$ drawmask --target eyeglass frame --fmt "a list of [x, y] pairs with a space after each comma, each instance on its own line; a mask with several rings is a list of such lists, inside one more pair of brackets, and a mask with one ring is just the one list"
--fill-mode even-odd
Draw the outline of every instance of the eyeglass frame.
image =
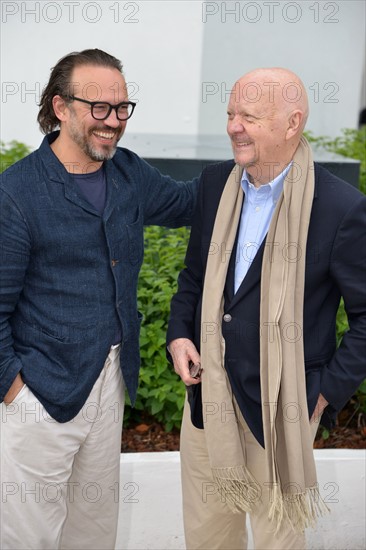
[[[126, 101], [128, 102], [123, 101], [116, 105], [113, 105], [107, 102], [101, 101], [90, 101], [70, 95], [65, 97], [69, 100], [74, 100], [82, 102], [88, 104], [91, 108], [90, 112], [92, 117], [96, 120], [106, 120], [110, 115], [113, 109], [115, 110], [117, 119], [120, 121], [125, 121], [129, 119], [132, 115], [136, 106], [136, 102]], [[95, 118], [93, 111], [95, 105], [102, 105], [107, 105], [109, 109], [106, 116], [102, 118]], [[132, 105], [132, 110], [128, 117], [121, 119], [118, 114], [118, 109], [124, 105]]]

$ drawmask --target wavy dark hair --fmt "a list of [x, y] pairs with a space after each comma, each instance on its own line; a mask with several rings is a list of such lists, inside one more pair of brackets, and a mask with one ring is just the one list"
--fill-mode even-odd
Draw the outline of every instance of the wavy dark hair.
[[123, 69], [121, 61], [107, 53], [98, 49], [88, 49], [80, 52], [73, 52], [61, 58], [55, 66], [51, 70], [51, 75], [48, 84], [43, 90], [39, 105], [40, 109], [37, 119], [41, 130], [44, 134], [48, 134], [59, 126], [59, 121], [54, 112], [52, 104], [53, 97], [57, 95], [64, 96], [69, 94], [68, 88], [70, 84], [72, 72], [76, 66], [93, 65], [118, 69], [123, 74]]

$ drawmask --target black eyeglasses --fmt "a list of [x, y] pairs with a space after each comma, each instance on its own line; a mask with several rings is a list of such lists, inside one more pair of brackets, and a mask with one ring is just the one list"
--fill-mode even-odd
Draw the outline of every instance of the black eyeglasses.
[[91, 114], [94, 119], [99, 120], [106, 120], [110, 115], [113, 108], [116, 113], [117, 119], [121, 121], [125, 121], [131, 117], [135, 109], [136, 103], [132, 102], [122, 102], [116, 105], [112, 105], [106, 102], [93, 102], [80, 98], [73, 96], [67, 96], [67, 100], [68, 99], [79, 101], [90, 105], [91, 109]]

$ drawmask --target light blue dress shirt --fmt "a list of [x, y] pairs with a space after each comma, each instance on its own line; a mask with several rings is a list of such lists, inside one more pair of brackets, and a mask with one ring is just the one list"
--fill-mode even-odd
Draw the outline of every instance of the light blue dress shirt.
[[236, 259], [234, 285], [234, 292], [236, 293], [245, 277], [255, 256], [265, 237], [268, 231], [273, 213], [283, 188], [284, 181], [291, 167], [292, 161], [274, 180], [257, 188], [249, 181], [247, 172], [244, 170], [241, 183], [245, 196], [240, 221], [236, 255]]

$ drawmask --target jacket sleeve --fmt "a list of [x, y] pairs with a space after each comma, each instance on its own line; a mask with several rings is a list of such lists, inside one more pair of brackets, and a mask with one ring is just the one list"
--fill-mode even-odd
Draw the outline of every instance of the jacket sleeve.
[[153, 167], [143, 160], [139, 158], [139, 165], [141, 173], [141, 179], [143, 191], [142, 195], [144, 206], [144, 225], [159, 225], [173, 228], [182, 226], [191, 225], [196, 203], [198, 184], [198, 178], [188, 182], [176, 181], [170, 177], [162, 175], [157, 169]]
[[365, 361], [366, 353], [366, 342], [365, 338], [366, 330], [366, 197], [362, 197], [350, 209], [344, 217], [338, 229], [331, 256], [330, 275], [334, 280], [341, 292], [344, 302], [349, 324], [349, 331], [345, 334], [339, 347], [323, 372], [321, 384], [321, 392], [335, 410], [340, 410], [355, 391], [366, 375]]
[[187, 338], [193, 341], [195, 333], [195, 319], [197, 307], [201, 297], [203, 286], [204, 273], [205, 267], [204, 263], [202, 246], [203, 186], [203, 174], [200, 179], [197, 203], [197, 205], [193, 219], [190, 237], [185, 260], [186, 267], [182, 270], [178, 278], [178, 292], [172, 297], [170, 317], [168, 326], [167, 339], [168, 345], [173, 339], [180, 338]]
[[24, 219], [14, 202], [4, 191], [0, 188], [0, 401], [2, 401], [18, 372], [22, 369], [22, 365], [14, 350], [11, 326], [11, 317], [17, 305], [19, 297], [23, 289], [25, 274], [28, 266], [31, 246], [29, 232]]

